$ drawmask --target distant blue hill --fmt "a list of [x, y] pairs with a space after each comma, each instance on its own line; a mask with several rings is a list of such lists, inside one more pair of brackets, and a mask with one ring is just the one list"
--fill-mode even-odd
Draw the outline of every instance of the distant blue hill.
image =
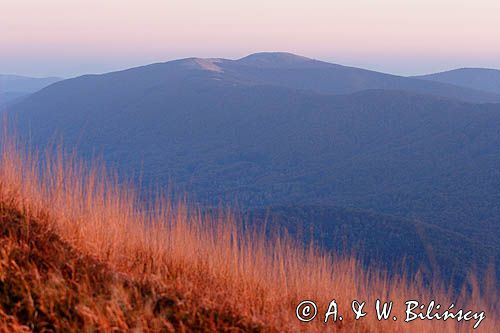
[[37, 91], [51, 84], [61, 80], [61, 78], [52, 77], [42, 78], [37, 78], [14, 75], [4, 75], [0, 74], [0, 108], [20, 98], [29, 94]]
[[419, 76], [415, 76], [415, 78], [438, 82], [451, 84], [494, 93], [500, 93], [500, 70], [481, 68], [463, 68], [432, 74]]

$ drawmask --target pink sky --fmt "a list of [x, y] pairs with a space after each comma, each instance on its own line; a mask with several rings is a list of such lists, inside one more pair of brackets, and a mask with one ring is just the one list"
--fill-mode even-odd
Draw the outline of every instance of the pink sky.
[[500, 2], [496, 0], [306, 0], [255, 0], [251, 1], [225, 0], [144, 0], [140, 1], [112, 0], [103, 1], [89, 0], [0, 0], [0, 73], [12, 73], [38, 75], [74, 75], [87, 72], [101, 72], [158, 61], [190, 56], [235, 58], [259, 51], [288, 51], [324, 60], [400, 74], [415, 74], [466, 66], [500, 68]]

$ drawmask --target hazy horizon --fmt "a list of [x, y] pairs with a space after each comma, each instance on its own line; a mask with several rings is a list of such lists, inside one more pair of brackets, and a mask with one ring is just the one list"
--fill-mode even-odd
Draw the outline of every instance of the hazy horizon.
[[[172, 61], [185, 58], [221, 58], [235, 60], [251, 54], [265, 52], [282, 52], [293, 53], [286, 50], [273, 50], [269, 51], [257, 51], [235, 56], [225, 56], [209, 55], [205, 56], [195, 55], [182, 55], [175, 57], [167, 57], [163, 59], [144, 59], [141, 63], [141, 59], [126, 61], [118, 61], [112, 64], [108, 63], [95, 62], [87, 63], [83, 62], [76, 65], [81, 70], [73, 69], [75, 70], [53, 71], [43, 71], [47, 66], [41, 66], [41, 70], [37, 69], [36, 65], [30, 65], [35, 69], [31, 71], [20, 71], [16, 72], [12, 71], [4, 70], [5, 66], [1, 66], [0, 75], [13, 75], [42, 78], [43, 77], [57, 77], [65, 79], [87, 74], [101, 74], [111, 72], [157, 63]], [[463, 68], [483, 68], [500, 70], [500, 65], [498, 68], [493, 66], [483, 65], [475, 65], [472, 63], [468, 65], [462, 65], [458, 62], [455, 66], [445, 65], [443, 67], [435, 66], [429, 66], [428, 70], [413, 71], [409, 72], [404, 70], [404, 59], [400, 60], [401, 71], [394, 71], [386, 70], [382, 64], [372, 63], [369, 59], [356, 61], [350, 61], [346, 58], [345, 61], [339, 61], [325, 57], [319, 57], [311, 56], [301, 53], [294, 53], [294, 54], [307, 57], [312, 59], [348, 66], [366, 69], [389, 74], [405, 76], [422, 75]], [[68, 68], [71, 68], [71, 63], [67, 63]], [[397, 63], [392, 65], [397, 67]]]
[[491, 0], [465, 1], [442, 0], [438, 2], [429, 0], [400, 2], [395, 0], [389, 0], [382, 3], [367, 0], [339, 1], [314, 0], [309, 2], [276, 0], [271, 3], [261, 0], [246, 3], [216, 0], [210, 2], [149, 0], [141, 2], [111, 0], [105, 3], [79, 0], [68, 2], [57, 0], [38, 1], [24, 0], [2, 4], [0, 14], [0, 43], [2, 50], [0, 57], [0, 73], [34, 76], [53, 76], [70, 77], [88, 73], [102, 73], [152, 63], [188, 57], [220, 57], [234, 59], [260, 51], [285, 51], [330, 62], [400, 75], [419, 75], [462, 67], [500, 68], [500, 46], [498, 42], [500, 2]]

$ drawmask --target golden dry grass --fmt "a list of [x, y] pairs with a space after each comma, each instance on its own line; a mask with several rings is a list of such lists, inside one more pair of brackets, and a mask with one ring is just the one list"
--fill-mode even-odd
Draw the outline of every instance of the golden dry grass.
[[[80, 322], [74, 329], [107, 331], [113, 329], [154, 331], [162, 329], [210, 331], [265, 331], [288, 332], [300, 331], [383, 332], [470, 332], [473, 324], [453, 321], [416, 321], [404, 323], [405, 300], [413, 299], [428, 303], [432, 299], [446, 305], [452, 302], [450, 294], [443, 286], [423, 287], [419, 280], [385, 276], [382, 272], [364, 270], [353, 257], [336, 257], [312, 247], [305, 249], [296, 242], [285, 237], [266, 238], [257, 230], [242, 230], [237, 219], [229, 213], [206, 215], [183, 203], [172, 204], [168, 199], [158, 196], [147, 205], [141, 202], [131, 186], [121, 184], [98, 164], [88, 167], [70, 155], [60, 154], [39, 159], [7, 136], [1, 143], [0, 178], [0, 199], [3, 209], [18, 214], [28, 227], [32, 222], [54, 233], [67, 246], [80, 255], [106, 267], [106, 271], [122, 277], [111, 284], [103, 281], [97, 292], [87, 282], [78, 287], [79, 292], [72, 297], [85, 298], [76, 303], [68, 302], [58, 293], [43, 296], [46, 304], [70, 307], [65, 311], [75, 311], [75, 304], [84, 304], [88, 315], [77, 317]], [[478, 283], [472, 283], [472, 292], [458, 299], [456, 307], [486, 311], [487, 317], [475, 332], [497, 332], [500, 327], [498, 297], [494, 281], [490, 281], [490, 286], [479, 287]], [[316, 300], [323, 314], [329, 301], [337, 299], [343, 322], [323, 324], [320, 317], [308, 324], [300, 323], [295, 316], [295, 307], [303, 299]], [[175, 311], [182, 311], [172, 323], [163, 312], [155, 315], [151, 308], [163, 294], [172, 295], [180, 302]], [[377, 298], [394, 301], [394, 313], [399, 320], [378, 321], [374, 313], [374, 303]], [[368, 316], [356, 322], [350, 309], [352, 299], [367, 301]], [[22, 326], [20, 319], [4, 308], [0, 314], [0, 326], [13, 328]], [[67, 280], [59, 277], [54, 290], [72, 289]], [[136, 291], [141, 285], [153, 286], [144, 294]], [[124, 280], [133, 286], [124, 291]], [[3, 265], [0, 280], [9, 266]]]

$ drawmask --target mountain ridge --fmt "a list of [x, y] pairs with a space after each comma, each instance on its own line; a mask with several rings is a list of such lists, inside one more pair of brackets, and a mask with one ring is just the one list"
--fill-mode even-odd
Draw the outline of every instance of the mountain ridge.
[[[122, 73], [135, 73], [142, 72], [142, 75], [150, 75], [163, 82], [184, 79], [196, 76], [194, 72], [185, 69], [198, 70], [208, 75], [205, 79], [224, 81], [231, 84], [269, 85], [280, 86], [293, 89], [304, 90], [333, 94], [347, 94], [370, 89], [399, 90], [445, 97], [473, 103], [500, 103], [500, 94], [464, 87], [457, 85], [388, 74], [326, 62], [284, 52], [263, 52], [252, 54], [242, 58], [234, 60], [219, 58], [199, 58], [193, 57], [146, 65], [98, 75], [110, 76]], [[162, 72], [166, 75], [170, 75], [172, 80], [157, 75]], [[84, 75], [70, 80], [89, 76]]]
[[495, 93], [500, 93], [500, 70], [497, 69], [465, 67], [441, 72], [418, 76], [414, 76], [414, 78], [457, 85], [469, 88], [478, 89]]

